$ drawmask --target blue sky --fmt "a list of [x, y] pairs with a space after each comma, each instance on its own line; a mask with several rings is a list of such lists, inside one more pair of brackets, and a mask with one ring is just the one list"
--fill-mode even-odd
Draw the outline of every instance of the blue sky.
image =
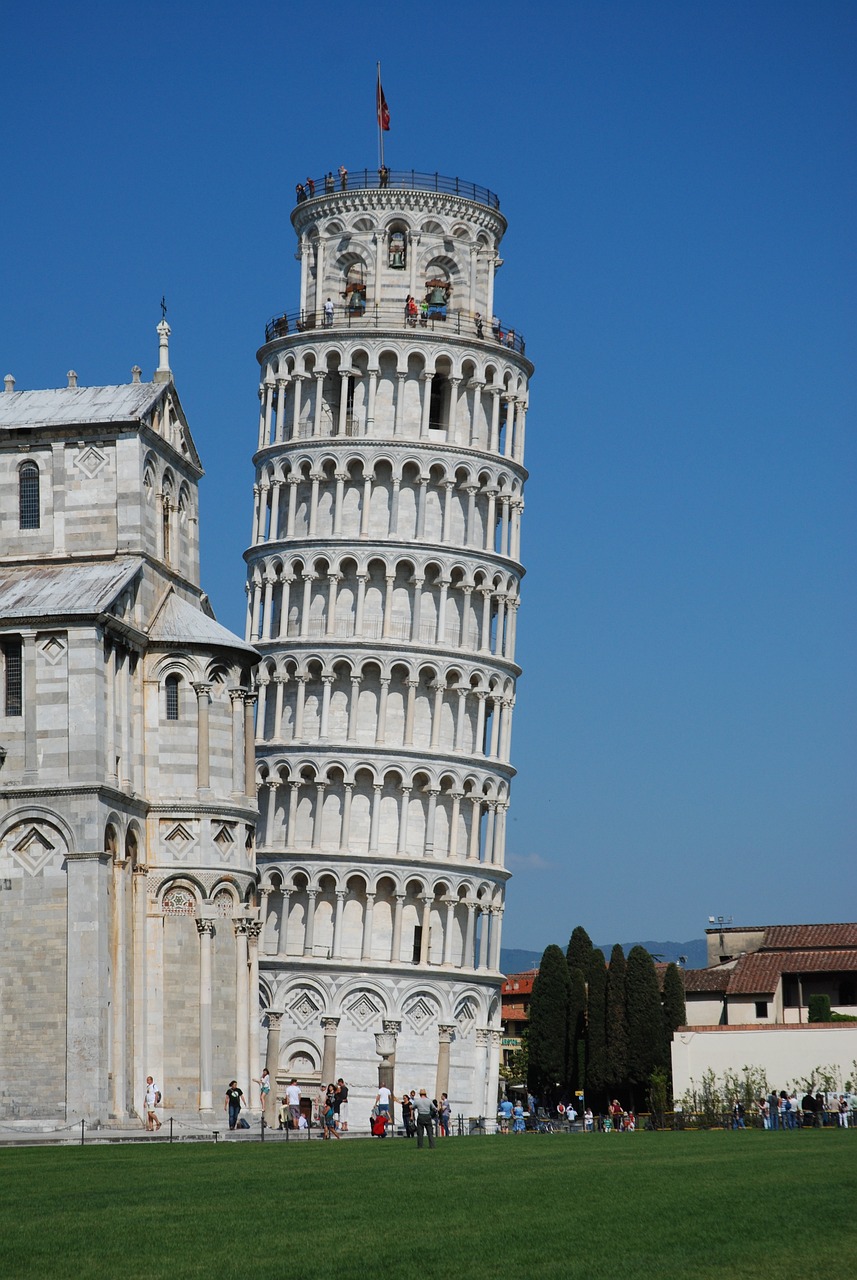
[[389, 166], [457, 175], [497, 190], [508, 224], [496, 309], [524, 334], [537, 371], [531, 387], [523, 552], [528, 569], [519, 624], [520, 680], [512, 750], [517, 769], [508, 841], [511, 870], [503, 943], [538, 950], [582, 922], [597, 941], [699, 937], [710, 913], [748, 924], [852, 918], [857, 812], [855, 716], [855, 251], [854, 247], [857, 8], [851, 3], [613, 2], [509, 4], [229, 4], [7, 5], [3, 22], [0, 361], [21, 388], [62, 385], [73, 366], [84, 385], [128, 381], [133, 363], [155, 369], [160, 295], [168, 297], [172, 369], [203, 460], [203, 577], [221, 621], [243, 630], [243, 552], [250, 530], [258, 349], [267, 317], [296, 305], [299, 278], [289, 217], [296, 181], [332, 168], [377, 165], [372, 94], [378, 57], [392, 116], [386, 156]]

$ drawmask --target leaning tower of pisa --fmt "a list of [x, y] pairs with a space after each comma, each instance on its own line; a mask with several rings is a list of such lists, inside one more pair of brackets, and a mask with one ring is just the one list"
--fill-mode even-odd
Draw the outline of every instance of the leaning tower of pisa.
[[300, 265], [299, 298], [268, 324], [258, 356], [262, 374], [252, 544], [248, 552], [248, 639], [259, 649], [256, 764], [261, 812], [257, 859], [261, 877], [260, 1014], [267, 1029], [267, 1066], [280, 1087], [294, 1076], [308, 1099], [321, 1082], [343, 1077], [350, 1086], [352, 1126], [364, 1127], [380, 1081], [449, 1094], [454, 1114], [495, 1115], [500, 1054], [499, 964], [505, 883], [504, 846], [511, 777], [510, 748], [516, 678], [515, 639], [519, 593], [525, 426], [530, 366], [519, 330], [498, 317], [493, 290], [505, 222], [492, 191], [434, 174], [366, 171], [312, 183], [292, 214]]

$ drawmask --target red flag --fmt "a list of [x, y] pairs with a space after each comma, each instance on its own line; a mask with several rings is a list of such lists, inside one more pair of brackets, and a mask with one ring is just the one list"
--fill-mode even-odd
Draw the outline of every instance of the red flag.
[[377, 117], [379, 128], [384, 131], [389, 131], [390, 127], [390, 113], [382, 87], [379, 69], [378, 75], [376, 99], [377, 111]]

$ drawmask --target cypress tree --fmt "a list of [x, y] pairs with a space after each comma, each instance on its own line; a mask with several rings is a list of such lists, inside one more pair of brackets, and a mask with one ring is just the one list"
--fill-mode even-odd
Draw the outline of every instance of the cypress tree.
[[586, 978], [593, 945], [587, 932], [582, 926], [578, 926], [572, 931], [566, 954], [569, 969], [578, 968]]
[[663, 1016], [660, 992], [654, 960], [646, 949], [638, 945], [631, 948], [627, 961], [626, 984], [626, 998], [628, 1033], [628, 1074], [633, 1092], [638, 1097], [643, 1095], [653, 1071], [664, 1066]]
[[674, 962], [668, 965], [664, 977], [662, 997], [665, 1029], [667, 1040], [667, 1046], [671, 1045], [673, 1034], [679, 1026], [686, 1025], [686, 1010], [685, 991], [681, 971]]
[[593, 948], [590, 958], [588, 975], [587, 1026], [587, 1056], [585, 1078], [585, 1088], [588, 1101], [599, 1107], [604, 1103], [607, 1084], [607, 1026], [606, 1019], [607, 987], [607, 969], [603, 952], [598, 948]]
[[607, 1083], [610, 1093], [617, 1094], [626, 1089], [628, 1066], [628, 1039], [626, 997], [626, 962], [622, 945], [616, 944], [612, 949], [607, 978], [606, 1021], [607, 1055]]
[[542, 1099], [553, 1100], [558, 1081], [561, 1089], [566, 1079], [566, 1069], [570, 978], [567, 962], [560, 947], [552, 944], [544, 951], [537, 976], [533, 984], [529, 1013], [528, 1034], [529, 1065], [528, 1070], [528, 1084], [531, 1091]]
[[679, 1026], [686, 1025], [686, 1008], [684, 984], [681, 971], [674, 961], [668, 965], [664, 977], [662, 992], [662, 1001], [665, 1059], [670, 1088], [672, 1081], [671, 1065], [672, 1061], [671, 1051], [673, 1034]]
[[587, 991], [583, 972], [576, 966], [570, 970], [570, 979], [568, 1013], [568, 1064], [566, 1079], [570, 1090], [574, 1092], [584, 1087], [586, 1052], [586, 1023]]

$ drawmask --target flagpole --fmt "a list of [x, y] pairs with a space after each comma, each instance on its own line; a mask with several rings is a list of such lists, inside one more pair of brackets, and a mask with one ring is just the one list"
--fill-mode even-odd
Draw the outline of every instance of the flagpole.
[[384, 165], [384, 155], [383, 132], [381, 113], [381, 83], [380, 60], [377, 64], [376, 112], [378, 128], [380, 163], [380, 168], [383, 169]]

